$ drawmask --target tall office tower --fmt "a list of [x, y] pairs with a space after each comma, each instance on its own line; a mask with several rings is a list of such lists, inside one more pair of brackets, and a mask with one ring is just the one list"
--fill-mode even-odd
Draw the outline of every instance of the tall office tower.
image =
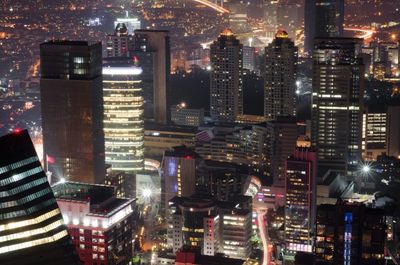
[[265, 91], [264, 108], [264, 116], [268, 119], [275, 119], [279, 116], [290, 116], [295, 115], [296, 109], [295, 102], [296, 80], [296, 68], [298, 53], [298, 49], [294, 46], [294, 42], [289, 39], [288, 35], [285, 31], [281, 30], [277, 32], [277, 33], [274, 41], [265, 48], [265, 70], [264, 87]]
[[320, 177], [329, 170], [338, 171], [348, 174], [356, 170], [361, 159], [362, 143], [361, 139], [362, 133], [363, 98], [364, 90], [364, 66], [361, 58], [359, 54], [361, 43], [361, 39], [347, 38], [328, 38], [326, 39], [317, 39], [314, 51], [313, 62], [313, 77], [312, 112], [312, 131], [311, 135], [312, 145], [317, 150], [318, 164], [318, 176]]
[[345, 202], [334, 205], [323, 204], [319, 206], [317, 210], [316, 227], [315, 229], [316, 233], [315, 252], [317, 256], [321, 258], [328, 264], [354, 264], [367, 265], [372, 264], [381, 265], [386, 264], [385, 258], [386, 224], [385, 212], [381, 209], [371, 208], [361, 204], [354, 204]]
[[135, 199], [116, 198], [114, 187], [110, 186], [72, 182], [59, 182], [52, 187], [55, 196], [62, 213], [63, 218], [66, 224], [76, 250], [78, 252], [83, 265], [102, 264], [106, 265], [127, 264], [132, 260], [132, 253], [134, 237], [134, 232], [137, 227], [135, 216]]
[[41, 99], [44, 157], [46, 164], [46, 169], [52, 172], [54, 183], [61, 178], [73, 181], [80, 181], [88, 183], [102, 183], [105, 174], [104, 155], [103, 112], [102, 69], [102, 50], [101, 43], [95, 43], [83, 41], [51, 41], [40, 44], [41, 68]]
[[55, 264], [70, 265], [80, 264], [65, 226], [59, 209], [53, 194], [29, 136], [28, 132], [25, 130], [1, 137], [0, 138], [0, 193], [1, 197], [0, 218], [0, 264], [5, 265]]
[[114, 22], [114, 28], [117, 28], [117, 25], [121, 23], [125, 24], [128, 30], [128, 32], [126, 32], [130, 35], [133, 35], [135, 31], [141, 29], [141, 22], [138, 18], [134, 17], [129, 17], [129, 14], [127, 10], [126, 12], [126, 16], [121, 18], [117, 18]]
[[390, 156], [394, 156], [398, 158], [400, 158], [400, 141], [398, 133], [399, 133], [400, 129], [400, 122], [399, 124], [400, 116], [400, 106], [390, 106], [388, 107], [387, 116], [387, 123], [386, 128], [387, 140], [386, 145], [387, 143], [387, 154]]
[[126, 173], [133, 173], [144, 169], [144, 121], [143, 108], [144, 102], [141, 78], [142, 69], [136, 66], [128, 59], [123, 60], [119, 59], [107, 60], [103, 67], [103, 90], [104, 112], [104, 128], [105, 150], [105, 163], [111, 165], [113, 171], [122, 171]]
[[267, 128], [266, 149], [268, 150], [266, 154], [267, 170], [267, 176], [273, 180], [274, 186], [279, 186], [283, 187], [285, 184], [285, 166], [287, 157], [293, 154], [294, 150], [295, 150], [298, 136], [298, 129], [296, 119], [291, 117], [278, 117], [278, 119], [267, 122]]
[[230, 29], [225, 29], [220, 35], [218, 39], [211, 44], [210, 51], [211, 70], [210, 87], [210, 112], [212, 119], [225, 122], [234, 122], [237, 116], [243, 113], [243, 88], [242, 79], [243, 57], [243, 47]]
[[295, 252], [312, 252], [313, 242], [313, 236], [316, 208], [316, 171], [317, 167], [316, 162], [316, 153], [310, 149], [300, 148], [301, 149], [296, 149], [293, 155], [286, 160], [286, 186], [285, 218], [285, 222], [284, 226], [285, 230], [285, 241], [287, 250]]
[[200, 156], [192, 150], [184, 146], [171, 148], [170, 150], [165, 151], [161, 167], [162, 168], [161, 181], [161, 199], [163, 208], [168, 210], [168, 201], [176, 196], [181, 197], [188, 197], [195, 193], [196, 181], [196, 167], [200, 160]]
[[106, 44], [107, 45], [106, 50], [107, 57], [128, 57], [130, 53], [132, 53], [134, 49], [134, 37], [128, 33], [128, 30], [127, 26], [123, 23], [118, 23], [115, 29], [115, 30], [114, 34], [107, 35], [107, 39]]
[[344, 0], [306, 0], [305, 3], [305, 41], [304, 45], [305, 47], [305, 51], [310, 55], [312, 55], [314, 44], [314, 38], [339, 37], [343, 37], [344, 11]]
[[142, 75], [145, 106], [144, 113], [145, 119], [152, 120], [158, 123], [165, 124], [169, 122], [169, 115], [170, 101], [169, 84], [171, 64], [170, 53], [170, 40], [168, 31], [158, 30], [135, 30], [135, 52], [132, 54], [137, 57], [143, 70], [143, 75]]

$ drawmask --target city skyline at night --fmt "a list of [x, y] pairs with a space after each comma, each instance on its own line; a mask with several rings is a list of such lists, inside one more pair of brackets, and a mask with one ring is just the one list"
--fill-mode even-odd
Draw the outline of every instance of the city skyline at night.
[[400, 261], [400, 2], [387, 0], [79, 0], [2, 0], [0, 4], [0, 218], [0, 265], [50, 264], [119, 265], [395, 265]]

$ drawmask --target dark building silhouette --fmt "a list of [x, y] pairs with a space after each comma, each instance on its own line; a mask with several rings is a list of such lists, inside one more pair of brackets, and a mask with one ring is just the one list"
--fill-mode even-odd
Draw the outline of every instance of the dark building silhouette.
[[103, 112], [102, 77], [102, 52], [101, 43], [94, 43], [83, 41], [51, 41], [40, 44], [41, 68], [41, 98], [44, 158], [47, 169], [53, 173], [53, 182], [63, 178], [73, 181], [78, 181], [90, 183], [101, 183], [105, 174], [104, 155]]
[[385, 257], [385, 253], [386, 225], [384, 211], [379, 209], [369, 208], [362, 204], [353, 204], [345, 202], [334, 205], [323, 204], [319, 206], [317, 210], [316, 233], [316, 244], [315, 249], [316, 255], [332, 264], [381, 265], [386, 264]]
[[169, 86], [171, 62], [170, 53], [170, 42], [169, 31], [161, 30], [135, 30], [135, 50], [132, 54], [139, 62], [140, 67], [143, 69], [142, 79], [145, 105], [144, 114], [145, 119], [154, 121], [157, 123], [165, 124], [169, 122], [170, 95]]
[[305, 3], [305, 52], [308, 52], [311, 56], [313, 48], [314, 38], [319, 37], [319, 38], [332, 37], [343, 37], [344, 9], [344, 0], [306, 0]]
[[55, 265], [75, 265], [80, 264], [69, 237], [58, 206], [36, 153], [27, 131], [23, 130], [0, 138], [0, 224], [0, 265], [40, 265], [44, 264]]

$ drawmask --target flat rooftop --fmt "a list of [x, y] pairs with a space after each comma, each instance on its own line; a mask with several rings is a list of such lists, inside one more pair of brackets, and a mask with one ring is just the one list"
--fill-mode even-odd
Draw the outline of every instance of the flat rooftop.
[[90, 213], [93, 214], [105, 215], [109, 215], [131, 203], [136, 199], [120, 198], [115, 197], [115, 188], [111, 186], [96, 184], [91, 184], [75, 182], [61, 182], [56, 184], [52, 187], [54, 194], [55, 198], [61, 200], [65, 200], [81, 202], [90, 202]]

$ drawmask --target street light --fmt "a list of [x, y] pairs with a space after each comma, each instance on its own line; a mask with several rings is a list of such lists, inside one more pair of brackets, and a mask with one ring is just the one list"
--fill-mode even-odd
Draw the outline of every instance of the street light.
[[367, 174], [368, 173], [370, 172], [371, 168], [369, 165], [364, 165], [362, 168], [362, 172]]

